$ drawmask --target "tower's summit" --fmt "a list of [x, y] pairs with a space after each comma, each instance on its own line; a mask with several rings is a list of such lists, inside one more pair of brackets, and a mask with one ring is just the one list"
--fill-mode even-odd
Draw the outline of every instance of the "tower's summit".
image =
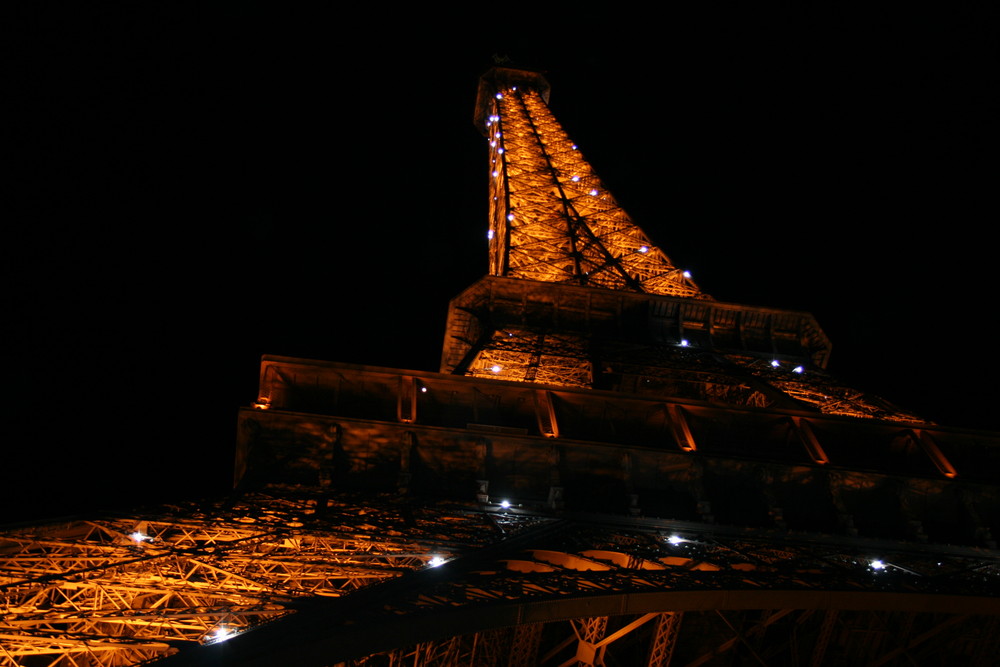
[[544, 102], [548, 104], [551, 90], [551, 86], [542, 73], [529, 70], [498, 66], [490, 69], [480, 77], [475, 109], [474, 124], [487, 138], [490, 134], [489, 125], [489, 117], [494, 111], [494, 102], [496, 94], [517, 87], [524, 91], [533, 91], [539, 94]]
[[490, 185], [490, 274], [496, 276], [672, 296], [708, 299], [691, 280], [690, 274], [674, 265], [664, 252], [653, 243], [618, 204], [547, 107], [549, 84], [540, 73], [506, 68], [493, 68], [481, 77], [474, 120], [489, 141]]

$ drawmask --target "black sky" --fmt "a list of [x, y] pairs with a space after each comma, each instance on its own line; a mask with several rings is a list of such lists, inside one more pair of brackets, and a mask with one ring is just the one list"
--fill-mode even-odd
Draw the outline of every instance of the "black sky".
[[189, 11], [160, 6], [125, 11], [24, 9], [22, 38], [12, 48], [15, 165], [7, 242], [5, 453], [4, 518], [28, 518], [59, 511], [223, 492], [229, 479], [237, 408], [254, 400], [259, 356], [273, 354], [436, 371], [448, 299], [486, 272], [486, 147], [471, 121], [477, 79], [497, 54], [548, 72], [554, 112], [613, 193], [650, 236], [716, 299], [812, 311], [834, 342], [832, 371], [936, 422], [996, 429], [995, 286], [992, 233], [997, 223], [998, 23], [992, 14], [807, 15], [702, 9], [657, 16], [586, 13], [556, 23], [511, 11], [509, 17], [366, 16], [252, 5]]

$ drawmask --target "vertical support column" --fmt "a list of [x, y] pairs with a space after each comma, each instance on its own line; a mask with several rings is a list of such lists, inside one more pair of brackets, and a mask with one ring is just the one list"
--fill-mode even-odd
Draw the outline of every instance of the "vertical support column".
[[399, 421], [406, 423], [411, 423], [416, 420], [417, 410], [417, 395], [418, 391], [417, 386], [418, 383], [416, 378], [404, 375], [399, 377], [399, 389], [397, 405], [397, 417]]
[[547, 505], [550, 509], [557, 510], [562, 510], [564, 507], [564, 503], [562, 479], [563, 453], [561, 445], [553, 445], [550, 450], [549, 455], [550, 462], [549, 483], [549, 488]]
[[555, 411], [550, 392], [546, 390], [537, 390], [534, 392], [536, 409], [536, 414], [540, 431], [543, 436], [554, 438], [559, 437], [559, 429]]
[[481, 438], [477, 441], [475, 449], [478, 466], [478, 473], [476, 483], [476, 498], [479, 503], [489, 503], [489, 473], [488, 466], [491, 455], [491, 450], [490, 443], [486, 440]]
[[343, 446], [341, 440], [343, 431], [339, 423], [332, 423], [326, 427], [320, 447], [321, 454], [319, 474], [319, 483], [321, 487], [329, 487], [335, 479], [341, 478], [346, 472], [344, 462]]
[[635, 490], [632, 478], [633, 461], [633, 457], [629, 452], [625, 452], [622, 457], [622, 462], [623, 476], [625, 484], [628, 501], [628, 511], [630, 516], [639, 516], [641, 513], [641, 508], [639, 504], [639, 497]]
[[942, 475], [950, 479], [955, 478], [957, 473], [954, 467], [940, 449], [935, 441], [927, 431], [920, 429], [913, 429], [913, 437], [925, 453], [931, 460]]
[[659, 615], [657, 619], [650, 647], [650, 651], [646, 667], [669, 667], [679, 633], [680, 624], [683, 616], [683, 612], [666, 612]]
[[416, 437], [413, 432], [407, 431], [403, 435], [400, 451], [400, 467], [397, 482], [397, 490], [400, 495], [407, 495], [410, 490], [410, 486], [412, 479], [412, 469], [411, 465], [413, 456], [415, 455], [414, 450], [417, 444]]
[[672, 404], [667, 404], [667, 408], [669, 419], [669, 425], [672, 433], [678, 445], [683, 450], [687, 452], [693, 452], [697, 449], [694, 437], [691, 431], [684, 411], [680, 405]]
[[793, 426], [800, 439], [813, 462], [822, 465], [829, 463], [829, 458], [819, 442], [808, 421], [796, 416], [791, 417]]

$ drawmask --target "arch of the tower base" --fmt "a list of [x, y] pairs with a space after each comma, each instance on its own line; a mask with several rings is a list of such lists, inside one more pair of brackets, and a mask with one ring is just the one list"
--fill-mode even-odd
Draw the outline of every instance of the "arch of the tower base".
[[636, 617], [649, 614], [695, 612], [777, 610], [859, 612], [895, 612], [960, 616], [1000, 616], [1000, 599], [932, 594], [825, 591], [747, 591], [720, 590], [716, 591], [666, 591], [655, 593], [628, 594], [527, 602], [493, 608], [465, 609], [449, 613], [409, 618], [382, 627], [354, 628], [345, 636], [332, 641], [331, 651], [342, 656], [340, 660], [356, 659], [378, 652], [500, 628], [604, 617]]
[[[383, 664], [372, 656], [397, 656], [384, 664], [397, 664], [399, 656], [408, 654], [415, 659], [406, 664], [467, 664], [415, 657], [420, 647], [458, 645], [462, 638], [482, 638], [491, 632], [504, 631], [511, 637], [529, 626], [538, 630], [562, 622], [573, 622], [576, 627], [566, 626], [563, 636], [575, 633], [579, 641], [604, 648], [645, 623], [647, 643], [653, 643], [657, 617], [674, 616], [692, 626], [681, 630], [686, 640], [688, 652], [700, 653], [727, 649], [783, 619], [805, 637], [808, 629], [803, 619], [811, 619], [815, 642], [829, 641], [834, 621], [847, 628], [849, 635], [871, 635], [873, 627], [884, 634], [883, 646], [873, 649], [881, 655], [926, 643], [933, 636], [951, 637], [961, 625], [974, 624], [982, 641], [1000, 645], [1000, 598], [923, 593], [780, 590], [701, 590], [614, 594], [459, 607], [451, 611], [400, 615], [390, 618], [359, 617], [355, 619], [332, 618], [328, 610], [305, 610], [223, 644], [202, 647], [197, 658], [188, 653], [184, 665], [244, 665], [250, 667], [278, 664], [319, 665]], [[604, 619], [604, 634], [581, 639], [581, 629], [589, 621]], [[554, 656], [560, 647], [543, 646], [535, 639], [535, 661], [543, 654]], [[717, 637], [708, 636], [702, 627], [713, 624], [723, 629]], [[726, 619], [740, 616], [742, 631]], [[562, 642], [561, 648], [572, 651], [571, 638]], [[997, 646], [976, 648], [985, 655]], [[724, 636], [726, 626], [733, 628], [731, 637]], [[895, 624], [908, 629], [893, 631]], [[486, 659], [477, 664], [493, 664]], [[818, 650], [810, 643], [808, 651]]]

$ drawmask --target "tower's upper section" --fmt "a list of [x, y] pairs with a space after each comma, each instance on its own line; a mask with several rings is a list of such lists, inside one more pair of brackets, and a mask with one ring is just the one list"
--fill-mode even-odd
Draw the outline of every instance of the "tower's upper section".
[[842, 384], [825, 372], [831, 344], [810, 313], [714, 301], [706, 295], [660, 251], [617, 204], [547, 108], [549, 85], [539, 73], [496, 67], [481, 77], [475, 120], [488, 139], [490, 167], [490, 274], [454, 298], [450, 304], [440, 369], [444, 373], [560, 387], [591, 388], [626, 395], [651, 395], [677, 400], [755, 408], [781, 408], [909, 422], [920, 420], [880, 399]]
[[675, 267], [665, 253], [656, 247], [613, 198], [548, 109], [549, 84], [540, 73], [496, 67], [482, 76], [479, 87], [475, 121], [490, 142], [490, 273], [496, 276], [680, 297], [711, 298], [699, 291], [688, 273]]

